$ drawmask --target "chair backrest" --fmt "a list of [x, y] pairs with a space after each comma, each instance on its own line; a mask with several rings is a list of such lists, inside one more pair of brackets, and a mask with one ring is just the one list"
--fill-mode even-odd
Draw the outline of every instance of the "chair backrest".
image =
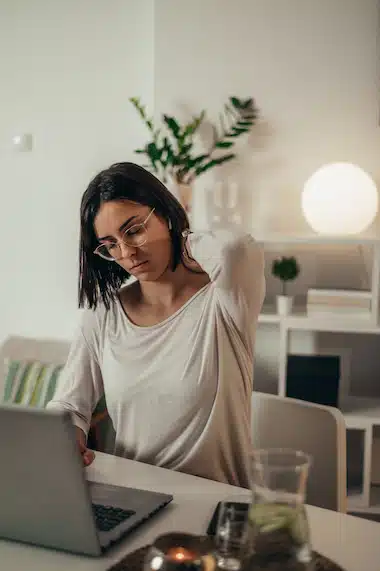
[[0, 399], [1, 401], [4, 389], [4, 374], [5, 372], [3, 364], [5, 359], [26, 360], [40, 361], [44, 363], [48, 363], [60, 365], [65, 363], [69, 353], [70, 343], [65, 341], [28, 338], [24, 337], [13, 336], [6, 339], [4, 343], [0, 346]]
[[284, 448], [299, 449], [312, 456], [313, 460], [309, 476], [307, 494], [307, 503], [320, 507], [342, 512], [346, 512], [347, 483], [346, 470], [346, 426], [342, 413], [337, 409], [300, 400], [257, 392], [252, 392], [252, 432], [254, 448]]

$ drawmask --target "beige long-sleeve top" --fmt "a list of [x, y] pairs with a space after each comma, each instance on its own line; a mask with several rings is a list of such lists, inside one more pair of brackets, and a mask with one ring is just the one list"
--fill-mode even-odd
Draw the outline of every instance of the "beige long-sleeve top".
[[158, 324], [146, 327], [137, 326], [131, 322], [116, 298], [108, 312], [102, 305], [94, 311], [85, 309], [80, 329], [74, 341], [54, 398], [47, 406], [67, 409], [73, 413], [74, 422], [87, 433], [92, 412], [103, 393], [116, 433], [115, 453], [128, 458], [244, 487], [249, 487], [251, 444], [251, 402], [255, 330], [265, 291], [263, 252], [249, 235], [239, 235], [223, 230], [190, 235], [189, 239], [192, 255], [209, 275], [211, 281], [170, 317]]

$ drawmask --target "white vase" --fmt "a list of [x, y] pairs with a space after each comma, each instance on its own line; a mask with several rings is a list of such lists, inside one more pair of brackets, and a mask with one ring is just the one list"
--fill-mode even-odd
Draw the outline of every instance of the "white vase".
[[293, 303], [293, 298], [292, 296], [282, 295], [278, 295], [276, 298], [277, 309], [277, 313], [282, 316], [284, 316], [288, 315], [292, 313]]
[[193, 193], [193, 189], [190, 184], [182, 183], [177, 183], [177, 190], [179, 201], [180, 201], [188, 216], [190, 216], [192, 209]]
[[185, 210], [189, 218], [191, 218], [193, 198], [193, 188], [191, 184], [177, 182], [174, 178], [169, 175], [167, 182], [167, 187], [177, 199], [181, 204]]

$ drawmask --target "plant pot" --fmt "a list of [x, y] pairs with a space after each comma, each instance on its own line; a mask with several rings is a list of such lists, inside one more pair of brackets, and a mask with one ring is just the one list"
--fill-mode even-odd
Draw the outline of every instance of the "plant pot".
[[193, 194], [193, 186], [190, 184], [177, 181], [175, 177], [168, 175], [168, 178], [166, 182], [167, 187], [182, 205], [188, 216], [190, 218], [192, 212]]
[[186, 212], [190, 217], [192, 209], [193, 193], [193, 189], [191, 185], [183, 183], [176, 183], [178, 198]]
[[292, 296], [282, 295], [278, 295], [276, 299], [277, 311], [278, 314], [284, 316], [291, 314], [293, 306], [293, 298]]

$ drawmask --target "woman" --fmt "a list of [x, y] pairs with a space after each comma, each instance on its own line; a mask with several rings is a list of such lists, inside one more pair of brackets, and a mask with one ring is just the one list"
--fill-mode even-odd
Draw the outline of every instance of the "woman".
[[[255, 330], [264, 295], [264, 265], [262, 252], [249, 235], [237, 236], [227, 230], [203, 235], [189, 232], [189, 224], [185, 211], [163, 184], [145, 169], [132, 163], [118, 163], [99, 173], [91, 182], [82, 198], [81, 217], [79, 296], [81, 307], [87, 305], [57, 391], [49, 407], [64, 408], [72, 412], [85, 465], [91, 463], [95, 454], [86, 448], [86, 438], [93, 409], [103, 394], [116, 432], [115, 454], [148, 463], [240, 486], [249, 486], [250, 418]], [[129, 277], [135, 278], [131, 283], [123, 284]]]

